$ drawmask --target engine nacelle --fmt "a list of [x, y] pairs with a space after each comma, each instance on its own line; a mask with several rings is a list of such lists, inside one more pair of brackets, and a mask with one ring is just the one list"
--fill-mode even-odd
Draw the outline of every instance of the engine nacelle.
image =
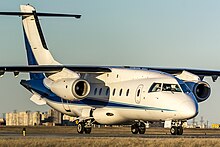
[[94, 117], [95, 121], [101, 124], [106, 124], [110, 125], [115, 124], [119, 124], [125, 121], [125, 118], [121, 117], [117, 112], [111, 109], [103, 109], [101, 108], [99, 109], [100, 108], [94, 110], [92, 116], [93, 114], [93, 119]]
[[60, 97], [67, 100], [80, 100], [85, 98], [89, 94], [90, 90], [90, 85], [86, 80], [82, 79], [73, 79], [69, 78], [67, 79], [61, 79], [54, 82], [52, 84], [50, 87], [51, 91], [53, 92]]
[[210, 85], [206, 82], [202, 81], [197, 81], [195, 82], [185, 82], [187, 85], [191, 90], [194, 94], [198, 102], [200, 102], [204, 101], [209, 98], [209, 97], [211, 93], [211, 89]]

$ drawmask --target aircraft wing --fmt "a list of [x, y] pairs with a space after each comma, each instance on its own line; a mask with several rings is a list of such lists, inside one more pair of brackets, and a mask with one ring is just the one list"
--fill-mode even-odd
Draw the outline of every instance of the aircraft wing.
[[220, 70], [205, 70], [201, 69], [181, 68], [171, 68], [151, 67], [142, 67], [122, 66], [81, 66], [63, 65], [30, 65], [26, 66], [0, 66], [0, 76], [4, 74], [6, 72], [13, 72], [17, 75], [20, 72], [43, 73], [55, 73], [61, 71], [62, 71], [63, 68], [66, 68], [73, 71], [81, 73], [100, 73], [111, 72], [111, 68], [124, 68], [135, 69], [150, 70], [154, 70], [163, 72], [171, 74], [179, 74], [183, 71], [187, 71], [201, 77], [208, 76], [212, 77], [213, 81], [215, 81], [220, 75]]
[[149, 67], [121, 66], [81, 66], [63, 65], [30, 65], [26, 66], [0, 66], [0, 72], [26, 72], [41, 73], [43, 72], [52, 73], [61, 71], [63, 68], [67, 68], [68, 69], [76, 72], [87, 73], [98, 73], [111, 72], [111, 68], [125, 68], [136, 69], [151, 70], [155, 70], [165, 72], [171, 74], [177, 74], [182, 72], [183, 71], [187, 71], [197, 75], [206, 76], [220, 76], [220, 70], [207, 70], [199, 69], [181, 68], [173, 68]]
[[194, 74], [198, 75], [209, 76], [214, 76], [212, 75], [220, 76], [220, 70], [208, 70], [198, 69], [182, 68], [163, 68], [147, 67], [140, 67], [141, 69], [156, 70], [172, 74], [177, 74], [182, 72], [183, 71], [187, 71]]
[[98, 73], [111, 72], [110, 68], [103, 67], [89, 66], [73, 66], [57, 65], [30, 65], [28, 66], [0, 66], [0, 73], [3, 74], [5, 73], [3, 72], [25, 72], [40, 73], [44, 72], [49, 73], [55, 73], [60, 71], [64, 68], [66, 68], [73, 71], [83, 73]]
[[208, 70], [198, 69], [182, 68], [164, 68], [148, 67], [140, 67], [140, 69], [153, 70], [155, 70], [165, 72], [171, 74], [179, 74], [183, 71], [187, 71], [193, 74], [197, 75], [203, 79], [205, 76], [209, 76], [213, 78], [211, 79], [215, 82], [217, 79], [219, 75], [220, 77], [220, 70]]

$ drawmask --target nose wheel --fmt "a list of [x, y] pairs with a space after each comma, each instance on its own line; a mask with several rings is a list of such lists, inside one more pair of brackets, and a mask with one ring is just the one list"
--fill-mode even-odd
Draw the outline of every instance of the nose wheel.
[[146, 130], [146, 126], [144, 122], [138, 122], [136, 123], [131, 125], [131, 130], [132, 134], [139, 134], [137, 133], [141, 134], [144, 134]]

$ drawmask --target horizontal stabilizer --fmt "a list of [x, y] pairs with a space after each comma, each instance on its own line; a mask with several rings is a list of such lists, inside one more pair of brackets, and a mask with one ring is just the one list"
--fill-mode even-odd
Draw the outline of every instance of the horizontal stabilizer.
[[42, 99], [40, 95], [36, 94], [35, 94], [29, 99], [32, 101], [36, 104], [39, 105], [45, 105], [46, 103], [47, 102], [43, 99]]
[[39, 16], [54, 17], [74, 17], [78, 19], [82, 16], [81, 15], [69, 14], [52, 13], [42, 13], [34, 11], [32, 13], [28, 12], [0, 12], [0, 15], [16, 16], [22, 16], [35, 15]]

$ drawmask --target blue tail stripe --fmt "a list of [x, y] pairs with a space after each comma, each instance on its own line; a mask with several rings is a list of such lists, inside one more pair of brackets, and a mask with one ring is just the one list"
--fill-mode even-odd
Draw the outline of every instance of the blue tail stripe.
[[[29, 42], [25, 31], [23, 27], [24, 37], [25, 44], [27, 55], [28, 65], [38, 65], [38, 64], [35, 58], [33, 53]], [[46, 77], [42, 74], [44, 73], [30, 73], [30, 79], [42, 79]]]
[[27, 53], [28, 65], [38, 65], [38, 64], [34, 56], [29, 42], [27, 36], [25, 32], [25, 29], [24, 31], [24, 37], [25, 45]]

